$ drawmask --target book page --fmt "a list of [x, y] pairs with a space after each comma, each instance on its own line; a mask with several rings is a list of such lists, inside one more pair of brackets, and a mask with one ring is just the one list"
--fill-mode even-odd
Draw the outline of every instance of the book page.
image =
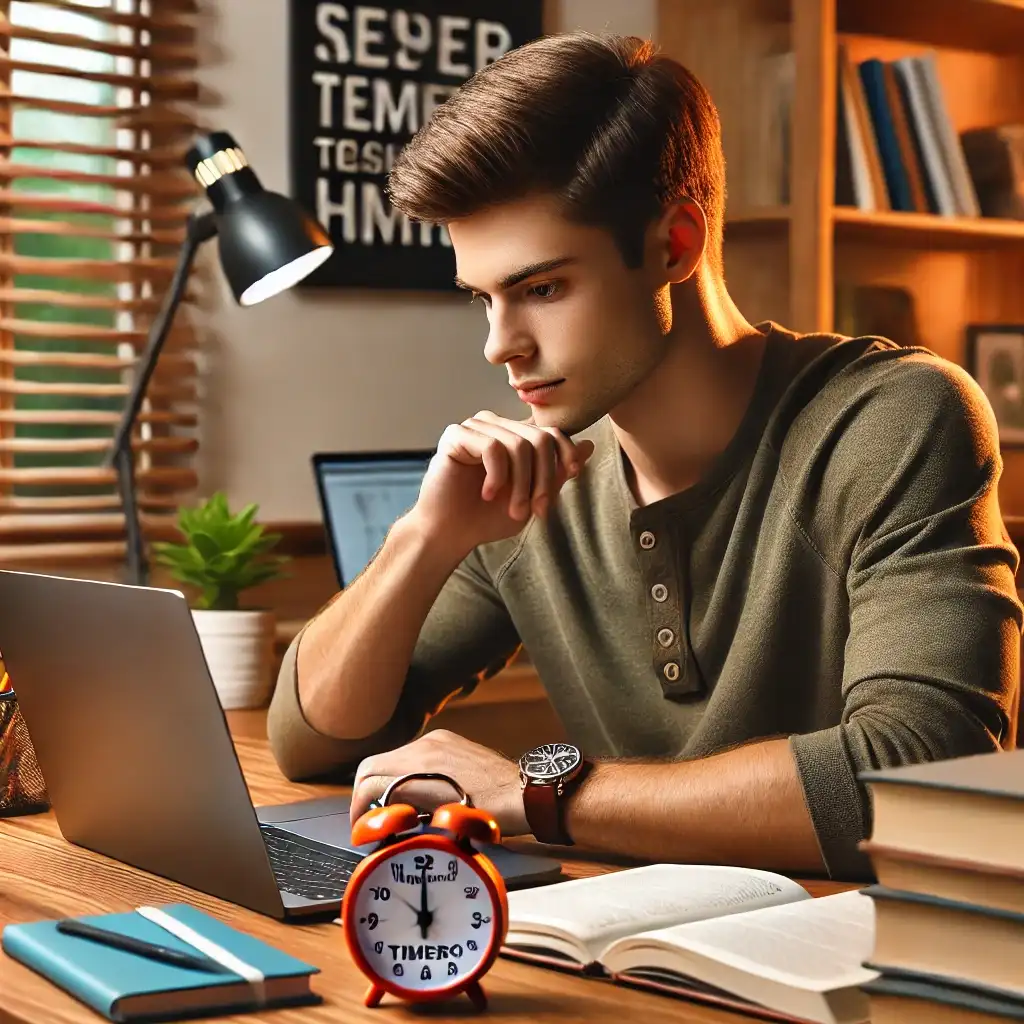
[[545, 935], [564, 940], [552, 945], [564, 953], [567, 944], [576, 949], [581, 962], [595, 961], [603, 948], [615, 939], [628, 934], [811, 898], [806, 890], [788, 878], [771, 872], [715, 865], [655, 864], [588, 878], [509, 892], [509, 933], [505, 944], [543, 946]]
[[[856, 890], [738, 915], [667, 928], [628, 937], [610, 947], [601, 958], [610, 971], [623, 971], [633, 967], [656, 966], [676, 970], [710, 984], [722, 984], [722, 975], [711, 976], [700, 968], [700, 958], [715, 960], [744, 972], [792, 986], [822, 992], [862, 984], [877, 975], [861, 965], [871, 957], [874, 945], [874, 907], [871, 899]], [[671, 955], [651, 955], [658, 950]]]

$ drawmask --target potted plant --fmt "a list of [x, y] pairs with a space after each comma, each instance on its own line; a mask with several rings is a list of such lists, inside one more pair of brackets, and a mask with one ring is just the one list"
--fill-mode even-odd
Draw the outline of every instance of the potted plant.
[[219, 491], [201, 505], [180, 509], [177, 522], [183, 542], [157, 542], [153, 544], [154, 560], [168, 569], [172, 577], [192, 592], [190, 603], [203, 650], [223, 708], [259, 707], [269, 699], [275, 639], [275, 618], [271, 610], [239, 608], [239, 595], [248, 588], [283, 575], [281, 568], [288, 557], [270, 554], [281, 538], [279, 534], [267, 532], [264, 526], [255, 522], [258, 506], [251, 503], [236, 514], [231, 514], [225, 494]]

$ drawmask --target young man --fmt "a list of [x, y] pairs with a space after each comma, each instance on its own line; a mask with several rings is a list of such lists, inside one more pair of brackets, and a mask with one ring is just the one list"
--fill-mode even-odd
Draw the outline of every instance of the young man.
[[[483, 412], [445, 430], [415, 506], [396, 523], [371, 566], [310, 622], [287, 653], [269, 715], [270, 742], [285, 774], [300, 779], [358, 765], [352, 813], [360, 813], [394, 777], [413, 771], [448, 773], [497, 818], [504, 832], [652, 859], [735, 863], [856, 878], [870, 874], [856, 844], [870, 832], [870, 807], [856, 773], [864, 769], [989, 751], [1008, 744], [1022, 617], [1014, 582], [1018, 554], [1004, 531], [996, 496], [1001, 467], [994, 417], [968, 374], [924, 349], [903, 349], [883, 339], [795, 335], [774, 324], [750, 325], [729, 296], [722, 270], [724, 170], [717, 114], [706, 91], [687, 71], [638, 39], [573, 34], [544, 38], [507, 55], [471, 79], [409, 143], [390, 178], [393, 203], [411, 216], [449, 226], [460, 281], [487, 310], [486, 359], [503, 367], [532, 414], [522, 423]], [[587, 770], [574, 772], [575, 756], [528, 759], [542, 777], [523, 788], [517, 761], [444, 731], [416, 737], [428, 717], [452, 695], [501, 668], [524, 643]], [[402, 795], [426, 807], [453, 797], [449, 788], [413, 783]]]

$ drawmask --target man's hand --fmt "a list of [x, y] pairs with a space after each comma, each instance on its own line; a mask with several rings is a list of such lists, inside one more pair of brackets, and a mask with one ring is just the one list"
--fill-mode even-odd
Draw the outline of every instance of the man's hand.
[[484, 410], [475, 416], [446, 428], [439, 441], [437, 451], [424, 477], [417, 503], [407, 516], [417, 522], [424, 534], [455, 550], [459, 558], [478, 545], [510, 537], [520, 532], [531, 513], [545, 517], [566, 481], [578, 475], [595, 448], [588, 439], [575, 443], [559, 430], [506, 419]]
[[[473, 805], [489, 812], [497, 820], [503, 836], [520, 835], [529, 832], [524, 810], [517, 764], [497, 752], [446, 730], [439, 729], [427, 733], [406, 745], [363, 759], [357, 770], [350, 811], [352, 820], [356, 820], [396, 777], [415, 772], [437, 772], [453, 778], [469, 796]], [[441, 804], [459, 801], [458, 793], [446, 783], [412, 779], [396, 790], [393, 801], [410, 803], [422, 811], [431, 811]]]

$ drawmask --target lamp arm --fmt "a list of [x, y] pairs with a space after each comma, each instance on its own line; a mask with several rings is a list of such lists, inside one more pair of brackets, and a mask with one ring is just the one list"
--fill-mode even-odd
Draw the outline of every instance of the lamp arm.
[[145, 350], [140, 358], [137, 371], [105, 464], [116, 468], [118, 487], [126, 526], [127, 582], [136, 585], [147, 585], [148, 574], [136, 495], [131, 434], [159, 355], [183, 295], [192, 263], [201, 244], [216, 235], [216, 216], [210, 211], [201, 214], [191, 213], [186, 226], [186, 234], [172, 281], [159, 312], [150, 329]]
[[158, 315], [151, 325], [145, 350], [140, 357], [137, 371], [106, 461], [106, 466], [113, 466], [117, 462], [119, 452], [130, 444], [131, 432], [141, 407], [161, 349], [172, 324], [183, 294], [194, 258], [201, 244], [216, 235], [216, 219], [212, 210], [201, 214], [190, 213], [186, 228], [186, 233], [172, 281]]

